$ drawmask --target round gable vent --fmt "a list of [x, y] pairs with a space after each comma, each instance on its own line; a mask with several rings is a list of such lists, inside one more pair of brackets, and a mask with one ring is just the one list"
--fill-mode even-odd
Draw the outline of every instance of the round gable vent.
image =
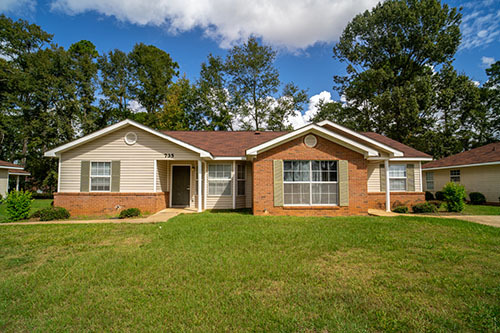
[[125, 142], [129, 145], [132, 145], [136, 143], [137, 141], [137, 137], [136, 133], [132, 132], [128, 132], [125, 136], [124, 138]]
[[315, 135], [309, 134], [304, 139], [304, 141], [305, 145], [311, 148], [315, 147], [317, 143], [317, 139]]

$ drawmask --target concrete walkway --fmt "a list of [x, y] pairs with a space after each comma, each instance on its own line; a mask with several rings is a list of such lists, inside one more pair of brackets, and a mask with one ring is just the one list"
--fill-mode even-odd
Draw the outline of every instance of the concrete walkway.
[[0, 226], [15, 225], [29, 225], [62, 224], [89, 224], [112, 223], [116, 224], [125, 223], [133, 224], [150, 223], [164, 222], [171, 218], [183, 213], [186, 214], [193, 213], [197, 213], [196, 209], [186, 208], [167, 208], [147, 217], [141, 218], [136, 218], [120, 219], [116, 218], [110, 219], [82, 220], [74, 220], [52, 221], [43, 221], [21, 222], [0, 223]]
[[500, 215], [442, 215], [422, 214], [414, 215], [404, 214], [400, 214], [392, 212], [387, 212], [383, 210], [372, 209], [368, 210], [369, 215], [378, 216], [392, 217], [397, 216], [405, 216], [430, 217], [439, 218], [456, 219], [463, 220], [480, 224], [487, 225], [500, 228]]

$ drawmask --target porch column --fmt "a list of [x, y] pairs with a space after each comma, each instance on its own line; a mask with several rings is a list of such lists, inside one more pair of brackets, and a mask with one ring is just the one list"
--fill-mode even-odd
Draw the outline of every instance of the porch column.
[[19, 191], [19, 177], [21, 176], [17, 175], [16, 176], [16, 191]]
[[198, 182], [197, 187], [198, 185], [198, 212], [202, 212], [202, 164], [201, 160], [198, 160], [197, 166], [198, 178]]
[[390, 188], [389, 169], [389, 161], [387, 158], [384, 162], [384, 167], [386, 175], [385, 174], [386, 187], [385, 185], [386, 191], [386, 212], [390, 212], [391, 211], [390, 196]]
[[232, 169], [233, 169], [232, 178], [233, 184], [232, 182], [233, 187], [232, 194], [232, 208], [233, 210], [236, 209], [236, 179], [237, 175], [236, 168], [236, 161], [233, 160], [233, 164]]

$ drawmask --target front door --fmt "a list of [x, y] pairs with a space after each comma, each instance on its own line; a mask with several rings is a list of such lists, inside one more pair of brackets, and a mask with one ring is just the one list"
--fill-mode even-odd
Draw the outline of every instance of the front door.
[[190, 174], [191, 166], [172, 166], [172, 189], [171, 193], [172, 199], [172, 206], [189, 206], [190, 196]]

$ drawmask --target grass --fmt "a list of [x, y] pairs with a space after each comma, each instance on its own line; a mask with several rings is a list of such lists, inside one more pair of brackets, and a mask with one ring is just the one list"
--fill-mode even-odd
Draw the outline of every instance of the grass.
[[500, 325], [500, 229], [461, 221], [419, 217], [377, 218], [373, 217], [326, 218], [260, 217], [238, 213], [204, 213], [181, 215], [161, 224], [48, 225], [0, 226], [0, 332], [34, 331], [198, 331], [302, 331], [315, 332], [338, 331], [360, 332], [375, 331], [499, 331]]
[[467, 204], [462, 214], [469, 215], [500, 215], [500, 206], [477, 205], [476, 205], [468, 205]]
[[[31, 210], [31, 214], [32, 213], [40, 209], [50, 207], [51, 203], [54, 200], [50, 199], [35, 199], [32, 204]], [[5, 204], [0, 204], [0, 222], [7, 220], [8, 217]]]

